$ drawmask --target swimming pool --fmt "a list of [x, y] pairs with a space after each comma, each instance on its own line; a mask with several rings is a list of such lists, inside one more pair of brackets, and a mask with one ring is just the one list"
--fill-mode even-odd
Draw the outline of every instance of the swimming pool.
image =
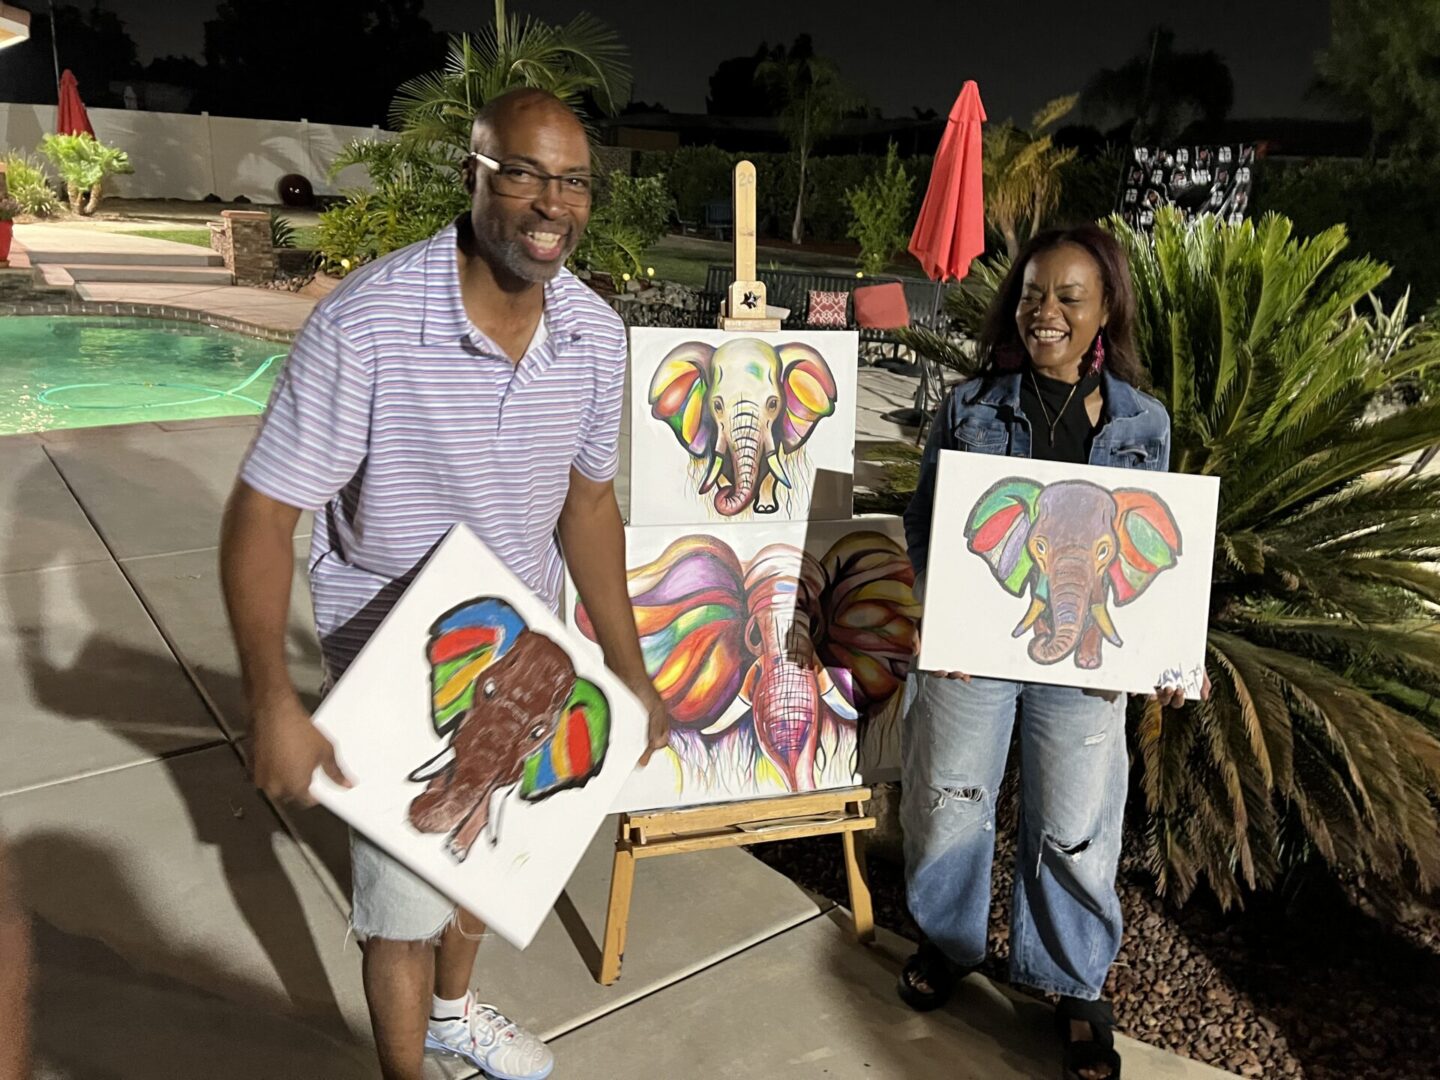
[[71, 316], [7, 316], [0, 319], [0, 435], [146, 421], [169, 421], [261, 413], [285, 354], [286, 346], [200, 325], [160, 319]]

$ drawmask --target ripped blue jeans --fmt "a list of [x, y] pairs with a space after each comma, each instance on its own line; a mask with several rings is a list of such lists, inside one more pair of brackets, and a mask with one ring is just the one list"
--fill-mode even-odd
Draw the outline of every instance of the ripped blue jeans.
[[960, 966], [976, 966], [985, 958], [995, 832], [995, 805], [1018, 712], [1020, 728], [1020, 815], [1010, 939], [1012, 982], [1083, 999], [1097, 999], [1122, 940], [1123, 923], [1115, 885], [1128, 776], [1124, 694], [1111, 701], [1073, 688], [975, 678], [969, 683], [912, 672], [913, 696], [902, 730], [902, 821], [909, 909], [926, 936]]

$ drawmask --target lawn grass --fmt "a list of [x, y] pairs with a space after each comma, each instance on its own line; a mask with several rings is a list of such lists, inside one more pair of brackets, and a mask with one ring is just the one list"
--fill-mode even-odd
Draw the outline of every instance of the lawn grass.
[[157, 230], [126, 230], [126, 234], [194, 245], [208, 248], [210, 244], [208, 229], [159, 229]]
[[[126, 230], [127, 234], [206, 247], [210, 245], [208, 229], [157, 229], [153, 230]], [[314, 250], [318, 243], [318, 226], [295, 226], [294, 231], [294, 247], [298, 249]]]

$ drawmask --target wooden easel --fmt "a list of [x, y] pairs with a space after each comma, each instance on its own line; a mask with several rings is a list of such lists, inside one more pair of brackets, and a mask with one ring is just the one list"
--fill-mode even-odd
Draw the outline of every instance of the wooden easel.
[[[867, 942], [874, 938], [873, 910], [864, 864], [863, 832], [875, 828], [875, 819], [865, 812], [871, 790], [862, 787], [783, 797], [620, 815], [598, 981], [607, 986], [618, 980], [625, 947], [636, 861], [657, 856], [838, 833], [842, 842], [856, 940]], [[756, 173], [752, 162], [741, 161], [734, 171], [735, 274], [720, 315], [719, 329], [734, 332], [780, 331], [781, 320], [767, 316], [765, 285], [756, 276]]]
[[618, 979], [625, 947], [636, 860], [658, 856], [836, 833], [841, 835], [855, 936], [860, 943], [874, 940], [874, 926], [871, 899], [864, 863], [864, 831], [875, 828], [875, 819], [864, 810], [871, 794], [869, 788], [852, 788], [802, 795], [621, 815], [615, 855], [598, 982], [609, 986]]

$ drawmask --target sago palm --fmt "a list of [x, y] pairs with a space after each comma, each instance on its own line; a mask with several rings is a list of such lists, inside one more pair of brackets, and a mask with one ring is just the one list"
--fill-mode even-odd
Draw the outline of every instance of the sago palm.
[[451, 36], [444, 69], [410, 79], [399, 88], [391, 107], [391, 123], [410, 140], [442, 144], [461, 154], [468, 150], [472, 119], [483, 103], [508, 90], [524, 86], [548, 90], [572, 106], [579, 108], [588, 96], [604, 113], [613, 114], [629, 100], [631, 81], [627, 49], [614, 31], [590, 13], [582, 13], [563, 25], [552, 25], [537, 19], [507, 15], [505, 0], [494, 0], [494, 23], [477, 33]]
[[[1225, 905], [1241, 900], [1244, 889], [1273, 885], [1283, 871], [1317, 855], [1337, 870], [1390, 885], [1428, 889], [1440, 884], [1440, 740], [1440, 478], [1399, 467], [1405, 459], [1440, 439], [1440, 399], [1431, 396], [1408, 408], [1392, 404], [1392, 391], [1440, 365], [1440, 334], [1427, 327], [1405, 329], [1366, 299], [1389, 269], [1368, 259], [1341, 259], [1347, 236], [1341, 226], [1301, 241], [1277, 215], [1231, 228], [1209, 217], [1188, 224], [1167, 209], [1157, 219], [1153, 242], [1114, 219], [1109, 226], [1129, 252], [1138, 300], [1137, 341], [1174, 426], [1171, 470], [1220, 476], [1221, 492], [1207, 645], [1213, 697], [1178, 711], [1139, 707], [1135, 745], [1149, 859], [1161, 890], [1183, 901], [1203, 877]], [[1003, 269], [1003, 259], [954, 292], [948, 310], [973, 333]], [[949, 359], [963, 370], [972, 361], [952, 346]]]

